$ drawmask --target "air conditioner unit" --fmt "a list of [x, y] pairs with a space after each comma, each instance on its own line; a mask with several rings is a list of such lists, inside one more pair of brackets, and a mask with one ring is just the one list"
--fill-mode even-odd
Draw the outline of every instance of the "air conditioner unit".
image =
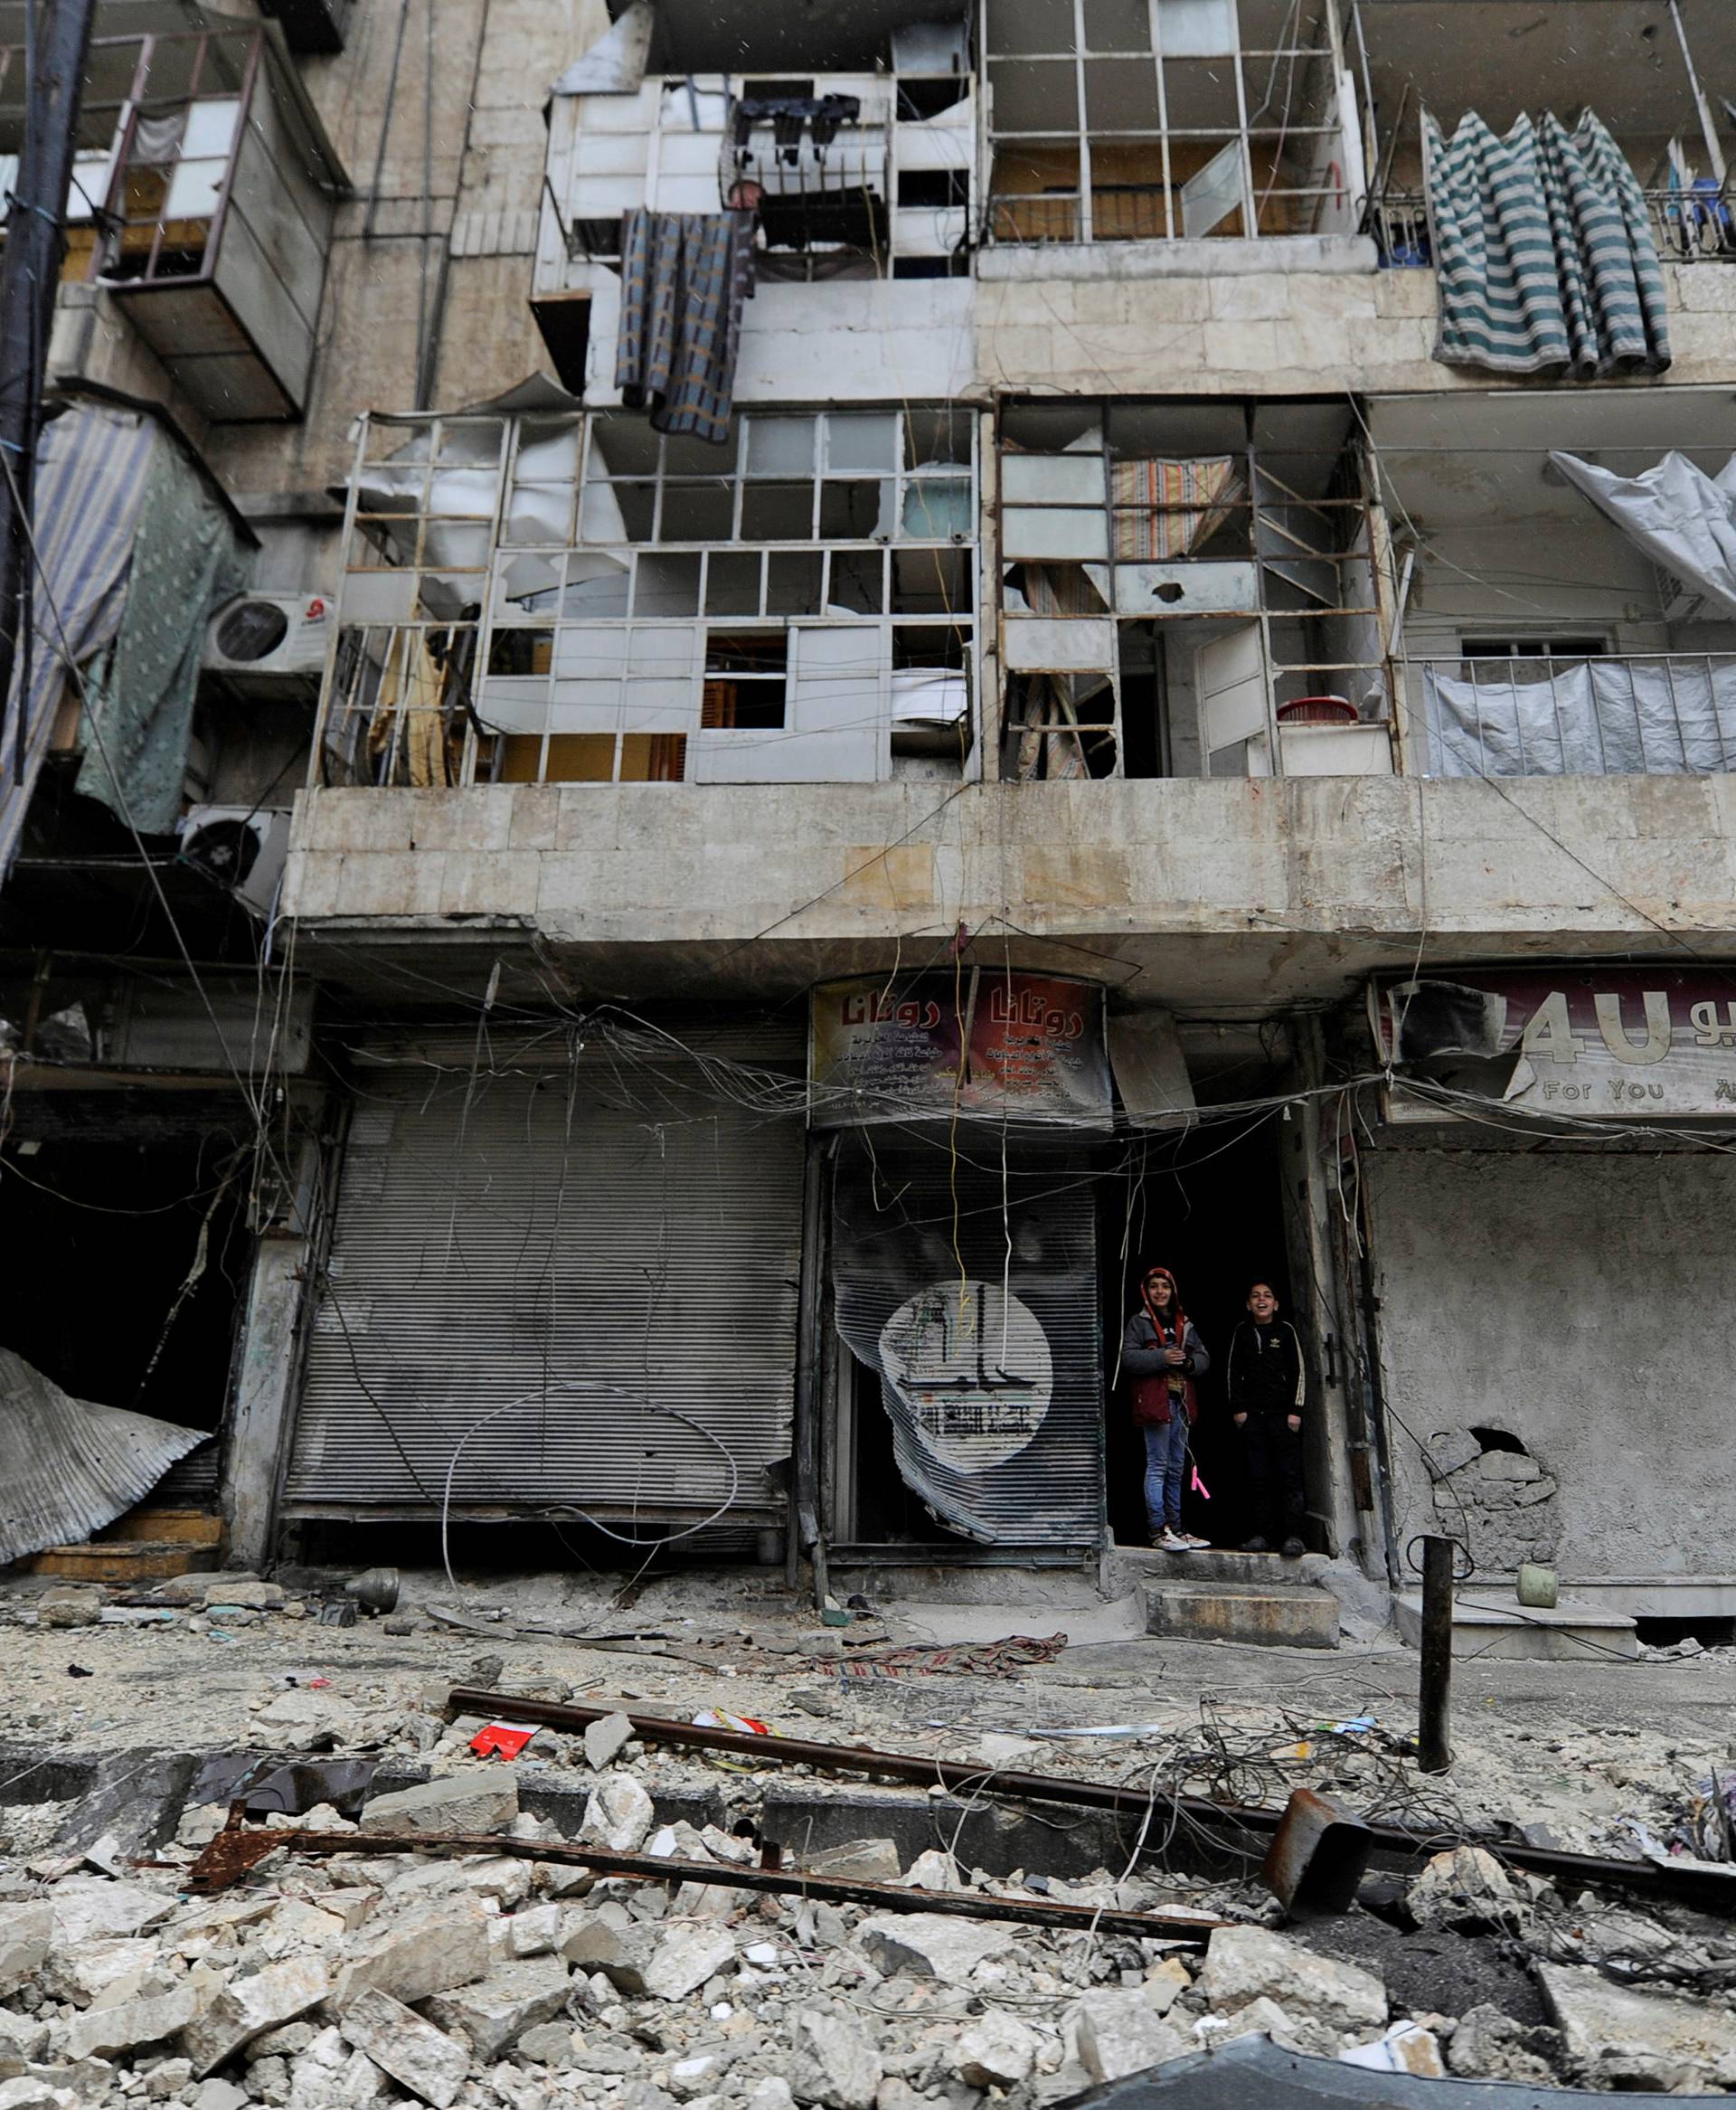
[[182, 828], [181, 856], [234, 894], [242, 905], [262, 918], [270, 913], [288, 856], [291, 819], [288, 810], [232, 805], [193, 806]]
[[334, 601], [325, 594], [252, 593], [233, 600], [211, 620], [202, 665], [242, 694], [272, 700], [297, 691], [316, 693], [324, 670], [334, 613]]

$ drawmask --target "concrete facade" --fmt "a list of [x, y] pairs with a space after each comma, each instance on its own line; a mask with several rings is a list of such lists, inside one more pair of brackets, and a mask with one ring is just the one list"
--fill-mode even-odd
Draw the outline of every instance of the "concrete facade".
[[[995, 239], [996, 118], [986, 78], [951, 107], [958, 159], [912, 169], [954, 241], [911, 237], [891, 166], [883, 230], [844, 257], [794, 246], [746, 306], [734, 388], [740, 425], [807, 448], [804, 525], [749, 532], [747, 501], [707, 487], [770, 477], [749, 445], [713, 460], [623, 413], [613, 374], [621, 280], [582, 236], [583, 113], [549, 87], [609, 26], [603, 0], [441, 0], [425, 10], [358, 9], [346, 51], [296, 62], [349, 185], [336, 203], [307, 405], [286, 423], [220, 423], [182, 396], [113, 292], [91, 281], [61, 289], [49, 365], [166, 407], [260, 538], [259, 590], [331, 598], [337, 620], [304, 769], [253, 783], [234, 743], [211, 777], [235, 801], [293, 807], [287, 866], [258, 941], [352, 1009], [470, 1026], [502, 997], [558, 1033], [595, 1000], [737, 1015], [831, 976], [901, 973], [932, 957], [1100, 981], [1111, 1009], [1176, 1020], [1200, 1109], [1242, 1141], [1281, 1105], [1287, 1131], [1257, 1206], [1262, 1254], [1287, 1256], [1322, 1404], [1307, 1441], [1315, 1547], [1393, 1578], [1416, 1532], [1466, 1529], [1490, 1572], [1543, 1558], [1589, 1586], [1651, 1594], [1720, 1572], [1736, 1508], [1716, 1425], [1728, 1338], [1705, 1327], [1731, 1197], [1721, 1145], [1661, 1154], [1486, 1148], [1473, 1108], [1440, 1146], [1367, 1149], [1365, 1192], [1345, 1172], [1362, 1140], [1391, 1140], [1363, 1007], [1370, 979], [1531, 961], [1724, 961], [1736, 955], [1736, 800], [1729, 764], [1653, 774], [1446, 773], [1425, 661], [1554, 667], [1558, 658], [1690, 666], [1714, 704], [1736, 672], [1736, 628], [1676, 591], [1550, 469], [1553, 449], [1637, 471], [1671, 447], [1736, 454], [1736, 255], [1664, 261], [1674, 364], [1583, 387], [1438, 364], [1436, 273], [1382, 247], [1382, 199], [1338, 198], [1318, 233], [1090, 241]], [[725, 781], [612, 780], [646, 729], [597, 697], [623, 637], [693, 716], [688, 747], [736, 726], [712, 694], [755, 648], [836, 645], [854, 615], [882, 721], [899, 674], [956, 672], [970, 698], [951, 740], [875, 721], [883, 752], [801, 781]], [[296, 1423], [298, 1346], [330, 1285], [302, 1240], [261, 1244], [237, 1359], [225, 1501], [235, 1551], [264, 1558]], [[483, 406], [560, 365], [563, 392], [475, 442], [501, 480], [462, 513], [463, 559], [397, 553], [344, 526], [358, 441], [395, 504], [433, 442], [426, 419]], [[1222, 448], [1247, 476], [1245, 550], [1123, 551], [1109, 463], [1213, 459]], [[815, 1484], [792, 1481], [791, 1533], [824, 1575], [825, 1462], [850, 1359], [827, 1329], [817, 1183], [806, 1212], [802, 1386], [813, 1390]], [[1026, 676], [1087, 704], [1115, 677], [1113, 739], [1042, 781], [1019, 754]], [[564, 530], [518, 531], [506, 465], [562, 421]], [[1211, 652], [1258, 631], [1258, 733], [1214, 741]], [[900, 421], [896, 459], [834, 468], [832, 411]], [[1312, 748], [1278, 706], [1326, 693], [1357, 715], [1354, 743]], [[417, 683], [437, 695], [438, 737], [407, 763], [394, 743]], [[702, 134], [700, 99], [675, 13], [657, 53]], [[490, 715], [486, 683], [525, 683], [525, 724]], [[711, 142], [688, 140], [684, 182], [716, 189]], [[1176, 1178], [1213, 1152], [1211, 1129], [1174, 1147]], [[449, 595], [410, 621], [418, 562]], [[764, 543], [745, 602], [716, 582]], [[361, 666], [341, 767], [334, 698]], [[1668, 1424], [1636, 1489], [1637, 1423]], [[1037, 462], [1061, 466], [1048, 497], [1007, 489]], [[1272, 497], [1272, 462], [1308, 458], [1301, 488]], [[606, 531], [577, 506], [581, 475], [616, 516]], [[1355, 156], [1374, 134], [1346, 71]], [[665, 484], [709, 524], [671, 528]], [[907, 459], [920, 420], [950, 436]], [[590, 115], [607, 175], [612, 119]], [[512, 581], [533, 541], [539, 584]], [[1100, 1261], [1106, 1308], [1127, 1287]]]

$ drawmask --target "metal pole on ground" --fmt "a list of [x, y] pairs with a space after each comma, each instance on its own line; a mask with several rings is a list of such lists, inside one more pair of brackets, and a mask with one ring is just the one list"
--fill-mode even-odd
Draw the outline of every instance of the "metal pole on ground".
[[1419, 1766], [1425, 1773], [1442, 1773], [1450, 1766], [1449, 1730], [1456, 1540], [1431, 1536], [1423, 1538], [1422, 1589], [1420, 1697]]

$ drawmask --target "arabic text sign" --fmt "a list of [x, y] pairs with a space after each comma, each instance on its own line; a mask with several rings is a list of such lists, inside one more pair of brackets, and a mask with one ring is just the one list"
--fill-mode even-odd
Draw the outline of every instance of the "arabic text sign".
[[811, 1119], [821, 1126], [960, 1114], [1109, 1126], [1111, 1102], [1100, 989], [1080, 980], [973, 968], [956, 975], [945, 970], [826, 984], [813, 992], [811, 1040]]

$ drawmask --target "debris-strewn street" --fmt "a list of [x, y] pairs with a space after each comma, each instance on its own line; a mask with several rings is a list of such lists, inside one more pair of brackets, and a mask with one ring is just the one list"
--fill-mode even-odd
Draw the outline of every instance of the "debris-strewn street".
[[[1610, 1881], [1576, 1887], [1502, 1862], [1500, 1841], [1647, 1862], [1705, 1862], [1707, 1885], [1736, 1881], [1721, 1802], [1736, 1669], [1722, 1651], [1642, 1664], [1462, 1663], [1450, 1773], [1426, 1777], [1413, 1765], [1416, 1657], [1385, 1640], [1318, 1655], [1129, 1639], [1022, 1649], [934, 1648], [943, 1607], [827, 1627], [757, 1579], [732, 1578], [726, 1618], [712, 1576], [665, 1577], [619, 1604], [604, 1585], [406, 1589], [403, 1609], [347, 1627], [321, 1623], [337, 1579], [293, 1587], [230, 1573], [130, 1593], [18, 1580], [0, 1601], [10, 1676], [0, 1946], [0, 2105], [15, 2110], [140, 2101], [222, 2110], [381, 2103], [847, 2110], [1036, 2106], [1262, 2031], [1279, 2048], [1393, 2072], [1612, 2089], [1736, 2089], [1736, 1935], [1727, 1915]], [[1417, 1841], [1414, 1853], [1378, 1853], [1352, 1909], [1291, 1925], [1259, 1874], [1266, 1837], [1187, 1816], [1190, 1797], [1277, 1811], [1302, 1785]], [[891, 1784], [833, 1760], [779, 1765], [637, 1735], [627, 1716], [906, 1753], [971, 1766], [973, 1785]], [[1000, 1793], [998, 1783], [1031, 1774], [1121, 1785], [1135, 1803], [1116, 1814]], [[453, 1709], [455, 1687], [591, 1710], [580, 1732]], [[687, 1865], [679, 1881], [599, 1873], [583, 1849]], [[1082, 1925], [1025, 1925], [997, 1913], [1086, 1907]], [[910, 1889], [941, 1893], [953, 1909], [904, 1910]]]

